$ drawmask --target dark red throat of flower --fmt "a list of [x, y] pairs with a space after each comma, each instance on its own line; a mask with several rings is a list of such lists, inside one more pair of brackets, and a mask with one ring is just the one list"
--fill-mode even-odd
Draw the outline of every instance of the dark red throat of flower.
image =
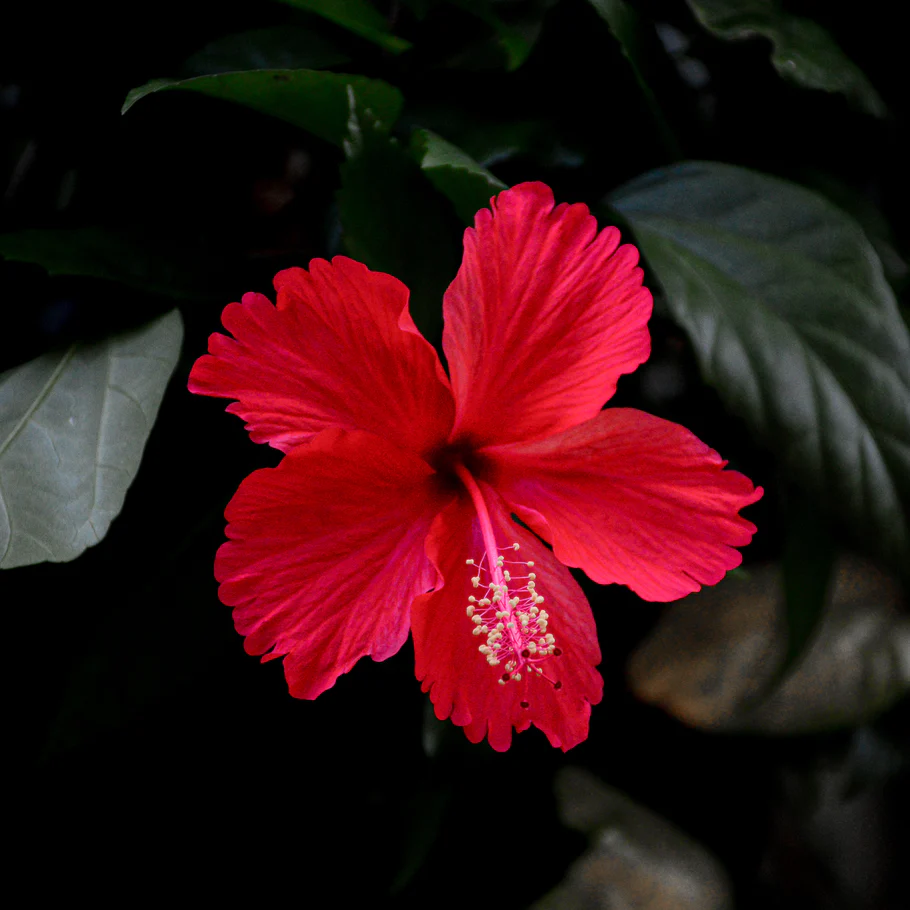
[[477, 649], [492, 669], [501, 667], [499, 685], [522, 681], [523, 674], [542, 677], [559, 690], [561, 683], [550, 676], [544, 668], [548, 660], [561, 654], [554, 637], [548, 630], [549, 616], [543, 606], [544, 598], [538, 591], [534, 562], [517, 559], [521, 547], [516, 541], [503, 548], [498, 546], [487, 507], [479, 487], [467, 468], [458, 463], [454, 469], [470, 494], [476, 510], [484, 544], [484, 551], [479, 559], [468, 558], [465, 563], [473, 569], [472, 584], [479, 594], [469, 595], [466, 613], [474, 627], [473, 634], [482, 640]]

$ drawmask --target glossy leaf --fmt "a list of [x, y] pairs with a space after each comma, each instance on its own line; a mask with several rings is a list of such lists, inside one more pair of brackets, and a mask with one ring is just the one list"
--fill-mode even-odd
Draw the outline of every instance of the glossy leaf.
[[418, 130], [412, 135], [411, 150], [421, 168], [434, 186], [453, 203], [459, 216], [466, 225], [472, 225], [477, 211], [488, 205], [492, 196], [507, 188], [505, 184], [484, 168], [463, 151], [429, 130]]
[[734, 40], [763, 36], [773, 44], [771, 60], [779, 74], [805, 87], [843, 94], [860, 109], [876, 116], [885, 116], [887, 110], [881, 98], [860, 68], [846, 56], [826, 29], [811, 20], [788, 13], [774, 0], [686, 0], [702, 26], [721, 38]]
[[563, 882], [533, 906], [531, 910], [590, 910], [594, 908], [632, 908], [646, 910], [732, 910], [732, 893], [726, 874], [714, 856], [671, 823], [579, 768], [566, 767], [557, 774], [555, 786], [558, 808], [564, 825], [589, 835], [590, 847], [570, 868]]
[[48, 354], [0, 375], [0, 568], [10, 568], [45, 561], [68, 561], [80, 555], [86, 548], [100, 541], [121, 509], [128, 488], [134, 478], [166, 386], [179, 355], [183, 332], [180, 314], [175, 310], [137, 330], [93, 345], [74, 345], [62, 352]]
[[411, 47], [410, 42], [391, 34], [389, 23], [375, 7], [367, 0], [279, 0], [288, 5], [313, 13], [346, 29], [359, 36], [376, 44], [393, 53], [399, 53]]
[[349, 57], [341, 52], [329, 39], [311, 30], [290, 26], [281, 26], [254, 30], [225, 36], [208, 44], [185, 61], [182, 70], [191, 75], [207, 75], [241, 71], [275, 69], [308, 69], [317, 70], [349, 63]]
[[613, 204], [631, 226], [648, 264], [666, 292], [670, 312], [691, 338], [704, 378], [716, 388], [731, 411], [747, 420], [754, 432], [779, 454], [796, 479], [814, 493], [822, 507], [838, 510], [858, 537], [897, 562], [910, 554], [906, 501], [910, 491], [910, 338], [873, 248], [852, 219], [816, 194], [784, 181], [728, 165], [691, 162], [640, 177], [614, 193]]
[[361, 108], [387, 127], [397, 119], [403, 102], [400, 92], [386, 83], [361, 76], [311, 70], [277, 69], [217, 74], [180, 80], [158, 79], [130, 91], [122, 108], [124, 114], [140, 99], [160, 91], [180, 90], [193, 91], [212, 97], [232, 101], [276, 117], [308, 131], [339, 146], [346, 135], [348, 116], [348, 88], [353, 91]]
[[628, 670], [631, 687], [640, 698], [659, 705], [692, 726], [718, 730], [744, 730], [775, 734], [801, 734], [866, 723], [910, 690], [910, 620], [900, 614], [898, 586], [868, 563], [853, 559], [841, 559], [836, 566], [822, 617], [808, 649], [790, 672], [781, 674], [788, 648], [784, 583], [778, 567], [765, 567], [751, 572], [749, 578], [730, 577], [717, 586], [688, 597], [670, 606], [653, 632], [632, 655]]

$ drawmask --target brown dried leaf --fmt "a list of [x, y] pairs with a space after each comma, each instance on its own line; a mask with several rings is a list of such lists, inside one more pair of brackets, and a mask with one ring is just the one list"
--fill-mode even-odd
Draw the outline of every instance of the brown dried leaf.
[[780, 570], [770, 566], [754, 571], [748, 579], [730, 577], [721, 584], [672, 604], [652, 634], [633, 654], [627, 669], [631, 688], [641, 699], [658, 705], [691, 726], [723, 730], [746, 730], [776, 734], [796, 734], [862, 723], [886, 708], [910, 689], [910, 620], [898, 612], [900, 594], [896, 583], [866, 561], [845, 557], [838, 562], [824, 611], [809, 649], [781, 682], [777, 679], [786, 651], [784, 596]]
[[569, 767], [556, 776], [556, 796], [564, 823], [590, 835], [591, 846], [570, 868], [564, 882], [534, 905], [533, 910], [703, 910], [727, 910], [733, 905], [726, 875], [714, 856], [671, 824], [581, 769]]

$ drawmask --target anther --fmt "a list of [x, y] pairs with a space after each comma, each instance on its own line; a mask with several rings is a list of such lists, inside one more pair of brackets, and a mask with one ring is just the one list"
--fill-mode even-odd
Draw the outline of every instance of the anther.
[[[467, 617], [473, 625], [473, 635], [482, 635], [478, 650], [490, 667], [503, 666], [505, 671], [497, 680], [502, 686], [511, 681], [521, 681], [522, 676], [541, 677], [552, 685], [553, 681], [541, 667], [556, 651], [553, 635], [548, 633], [548, 613], [537, 606], [545, 601], [536, 588], [537, 575], [533, 572], [513, 577], [512, 570], [505, 569], [505, 556], [496, 554], [495, 540], [491, 527], [485, 535], [485, 550], [481, 559], [466, 559], [466, 565], [473, 567], [472, 585], [480, 590], [477, 597], [470, 595], [466, 609]], [[499, 549], [499, 553], [518, 550], [520, 545], [516, 543]], [[510, 562], [511, 566], [534, 566], [534, 561]]]

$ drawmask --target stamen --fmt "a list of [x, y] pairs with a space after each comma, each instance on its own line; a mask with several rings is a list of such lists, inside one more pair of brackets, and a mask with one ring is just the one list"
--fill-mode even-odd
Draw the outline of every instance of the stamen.
[[[480, 597], [470, 596], [466, 610], [474, 635], [486, 635], [485, 642], [478, 647], [479, 653], [493, 669], [503, 664], [505, 671], [498, 676], [499, 685], [521, 681], [523, 673], [545, 679], [557, 690], [563, 684], [547, 675], [542, 665], [549, 660], [562, 654], [548, 628], [549, 614], [538, 606], [545, 601], [537, 589], [538, 575], [530, 570], [534, 565], [533, 561], [507, 560], [503, 553], [515, 554], [521, 547], [516, 541], [503, 548], [497, 546], [491, 520], [480, 489], [473, 477], [462, 465], [455, 465], [455, 471], [464, 482], [476, 508], [484, 543], [484, 552], [479, 560], [471, 558], [465, 560], [465, 565], [475, 568], [471, 580], [473, 587], [484, 589]], [[520, 706], [528, 708], [528, 703], [523, 701]]]

